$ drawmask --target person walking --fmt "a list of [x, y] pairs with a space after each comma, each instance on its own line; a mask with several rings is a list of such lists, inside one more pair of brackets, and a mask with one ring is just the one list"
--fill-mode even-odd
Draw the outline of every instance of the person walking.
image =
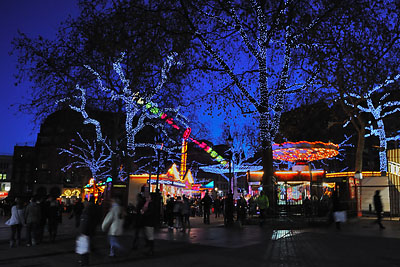
[[267, 215], [267, 211], [269, 207], [269, 201], [268, 197], [265, 193], [264, 191], [261, 191], [260, 195], [257, 199], [257, 204], [260, 210], [260, 226], [261, 226], [265, 223]]
[[27, 246], [30, 246], [38, 244], [39, 238], [39, 225], [41, 221], [41, 210], [39, 205], [38, 205], [35, 197], [30, 198], [30, 202], [27, 206], [25, 210], [26, 229], [27, 235]]
[[79, 253], [80, 257], [79, 262], [81, 266], [88, 266], [89, 264], [90, 247], [92, 246], [92, 239], [94, 235], [96, 228], [97, 223], [96, 212], [96, 208], [94, 203], [86, 200], [85, 201], [82, 205], [83, 205], [83, 209], [80, 217], [81, 219], [79, 226], [80, 235], [78, 238], [83, 235], [83, 239], [87, 241], [89, 243], [85, 244], [87, 248], [85, 252], [83, 252]]
[[173, 196], [168, 195], [167, 198], [168, 196], [167, 202], [166, 200], [165, 214], [168, 227], [169, 230], [173, 230], [174, 228], [174, 216], [173, 212], [175, 201], [173, 197]]
[[15, 199], [15, 204], [12, 206], [11, 211], [11, 218], [5, 222], [5, 224], [10, 226], [11, 230], [10, 247], [18, 246], [20, 245], [21, 237], [21, 232], [23, 225], [25, 221], [24, 216], [24, 208], [22, 200], [18, 198]]
[[181, 230], [183, 226], [182, 214], [183, 204], [181, 197], [182, 196], [177, 196], [177, 198], [174, 204], [173, 212], [175, 219], [175, 227], [177, 230]]
[[341, 229], [341, 222], [345, 222], [347, 219], [346, 212], [340, 200], [339, 195], [337, 190], [336, 189], [333, 193], [332, 198], [332, 205], [333, 217], [336, 225], [336, 229], [339, 230]]
[[55, 242], [56, 237], [58, 229], [58, 225], [61, 221], [61, 213], [59, 204], [56, 198], [52, 196], [50, 196], [48, 205], [48, 229], [50, 237], [50, 242]]
[[220, 197], [217, 197], [214, 202], [213, 204], [214, 208], [215, 218], [218, 218], [220, 216], [221, 210], [221, 202]]
[[123, 248], [118, 238], [123, 234], [124, 216], [124, 211], [120, 204], [120, 200], [113, 197], [110, 211], [107, 214], [102, 224], [102, 229], [104, 232], [108, 231], [108, 237], [110, 248], [109, 257], [116, 257], [116, 250], [122, 250]]
[[41, 218], [38, 227], [38, 243], [42, 243], [44, 234], [44, 230], [48, 219], [49, 203], [49, 201], [46, 201], [46, 197], [42, 196], [40, 200], [39, 205], [41, 213]]
[[79, 199], [76, 199], [72, 207], [72, 209], [71, 213], [69, 217], [69, 219], [74, 218], [75, 226], [75, 228], [79, 228], [80, 223], [81, 219], [81, 215], [84, 208], [83, 205], [82, 201], [78, 198]]
[[146, 246], [148, 247], [148, 251], [145, 254], [149, 256], [153, 256], [154, 254], [154, 230], [156, 222], [158, 219], [156, 215], [156, 207], [153, 199], [157, 199], [155, 194], [150, 194], [146, 196], [146, 201], [140, 211], [143, 217], [143, 224], [145, 232], [145, 236]]
[[237, 221], [241, 223], [240, 224], [242, 227], [245, 223], [246, 219], [247, 203], [243, 195], [241, 195], [237, 203]]
[[373, 198], [374, 204], [375, 209], [377, 218], [376, 223], [379, 225], [380, 229], [385, 229], [385, 228], [381, 222], [382, 218], [383, 207], [380, 194], [380, 190], [376, 190]]
[[207, 190], [205, 193], [205, 196], [202, 198], [201, 203], [203, 207], [203, 214], [204, 224], [210, 224], [210, 212], [212, 201], [211, 197], [209, 195]]
[[143, 207], [146, 201], [145, 197], [144, 197], [142, 192], [140, 192], [139, 194], [138, 192], [136, 206], [134, 210], [134, 231], [132, 249], [134, 250], [138, 248], [139, 237], [141, 229], [144, 227], [143, 224], [143, 215], [141, 214], [141, 210]]
[[234, 222], [234, 208], [233, 195], [232, 193], [228, 193], [227, 196], [226, 195], [223, 202], [224, 210], [224, 225], [228, 227], [233, 226]]
[[181, 230], [185, 231], [187, 227], [188, 228], [190, 229], [190, 203], [188, 198], [184, 195], [183, 197], [182, 212], [182, 217], [183, 225], [182, 223], [183, 229]]

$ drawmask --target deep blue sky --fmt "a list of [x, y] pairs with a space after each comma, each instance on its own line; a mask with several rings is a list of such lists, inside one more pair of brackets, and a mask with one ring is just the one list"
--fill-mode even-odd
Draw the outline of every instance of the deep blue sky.
[[12, 48], [11, 41], [16, 34], [18, 29], [32, 37], [40, 35], [47, 38], [52, 38], [55, 34], [59, 23], [64, 20], [70, 15], [74, 16], [78, 14], [77, 0], [0, 0], [0, 78], [1, 83], [0, 112], [1, 123], [2, 127], [0, 133], [0, 154], [12, 154], [14, 146], [18, 143], [25, 143], [34, 144], [39, 128], [34, 122], [32, 117], [25, 114], [18, 114], [16, 107], [12, 108], [11, 105], [21, 102], [21, 98], [25, 95], [30, 85], [27, 83], [20, 84], [16, 88], [14, 76], [17, 57], [8, 55]]

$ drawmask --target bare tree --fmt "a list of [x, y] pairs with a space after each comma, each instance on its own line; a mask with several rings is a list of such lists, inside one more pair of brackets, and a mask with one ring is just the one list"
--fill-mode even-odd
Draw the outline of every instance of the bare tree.
[[312, 84], [318, 69], [310, 63], [306, 72], [295, 66], [300, 66], [302, 61], [306, 61], [302, 48], [307, 45], [305, 36], [311, 31], [323, 26], [323, 22], [329, 18], [329, 14], [338, 8], [336, 4], [319, 1], [317, 6], [308, 1], [261, 1], [253, 0], [248, 2], [216, 1], [208, 1], [203, 6], [201, 1], [180, 1], [187, 16], [187, 20], [197, 39], [203, 46], [205, 50], [217, 63], [214, 67], [216, 71], [229, 77], [235, 87], [228, 86], [223, 89], [224, 97], [234, 102], [242, 108], [246, 107], [254, 112], [253, 117], [258, 120], [262, 150], [263, 166], [264, 173], [263, 184], [270, 198], [274, 197], [272, 184], [273, 170], [272, 145], [279, 128], [280, 119], [289, 95], [298, 92], [303, 92]]

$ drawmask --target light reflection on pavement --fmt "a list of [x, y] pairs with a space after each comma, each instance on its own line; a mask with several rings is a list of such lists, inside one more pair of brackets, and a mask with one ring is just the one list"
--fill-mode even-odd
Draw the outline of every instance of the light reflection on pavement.
[[282, 238], [286, 238], [291, 237], [295, 235], [299, 234], [304, 231], [296, 230], [273, 230], [271, 240], [278, 240]]

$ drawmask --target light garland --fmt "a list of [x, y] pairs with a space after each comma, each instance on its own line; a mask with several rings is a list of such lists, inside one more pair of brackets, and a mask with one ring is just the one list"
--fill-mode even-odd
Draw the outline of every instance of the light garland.
[[67, 154], [72, 158], [77, 160], [62, 168], [62, 171], [66, 172], [68, 170], [73, 167], [78, 169], [81, 168], [87, 168], [91, 171], [92, 177], [96, 180], [100, 180], [106, 177], [111, 171], [111, 163], [112, 151], [109, 150], [107, 146], [101, 145], [100, 151], [95, 141], [92, 145], [88, 140], [83, 139], [81, 135], [77, 133], [80, 139], [84, 146], [82, 147], [72, 144], [69, 149], [60, 149], [59, 154]]

